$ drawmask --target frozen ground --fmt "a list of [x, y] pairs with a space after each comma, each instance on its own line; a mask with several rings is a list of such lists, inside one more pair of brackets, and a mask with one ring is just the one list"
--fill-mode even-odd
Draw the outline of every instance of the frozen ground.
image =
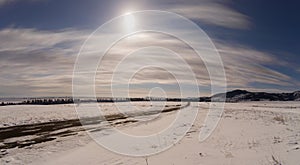
[[[0, 107], [0, 125], [1, 123], [0, 137], [8, 136], [0, 142], [0, 164], [119, 164], [209, 164], [213, 165], [216, 164], [259, 164], [264, 165], [285, 164], [298, 165], [300, 161], [300, 102], [249, 102], [247, 103], [226, 103], [224, 113], [220, 122], [217, 128], [214, 132], [206, 141], [202, 142], [198, 141], [199, 132], [208, 111], [208, 103], [193, 103], [189, 106], [199, 107], [198, 117], [190, 130], [181, 141], [165, 152], [145, 158], [131, 157], [119, 155], [105, 149], [95, 143], [80, 126], [77, 126], [74, 120], [77, 116], [74, 106], [68, 105], [31, 106], [31, 105]], [[151, 114], [152, 117], [144, 117], [155, 120], [144, 121], [139, 119], [145, 118], [119, 118], [110, 122], [114, 127], [126, 133], [134, 135], [150, 135], [165, 128], [172, 123], [176, 116], [177, 111], [170, 111], [157, 116]], [[106, 115], [118, 114], [116, 107], [110, 103], [106, 103], [100, 105]], [[134, 103], [136, 107], [141, 108], [144, 113], [149, 108], [154, 110], [160, 106], [152, 106], [148, 103]], [[105, 132], [105, 129], [96, 130], [107, 126], [96, 123], [88, 126], [88, 131], [101, 131]], [[137, 113], [138, 109], [132, 109], [123, 103], [117, 103], [126, 111]], [[20, 136], [12, 137], [10, 131], [14, 129], [17, 131], [21, 131]], [[177, 103], [168, 103], [169, 105], [163, 108], [169, 108], [178, 107]], [[22, 125], [24, 124], [32, 124], [27, 127], [19, 127], [14, 125]], [[42, 123], [48, 122], [47, 126]], [[41, 136], [46, 138], [40, 140]], [[150, 147], [160, 147], [159, 146], [148, 146]]]
[[[93, 108], [92, 104], [83, 104], [79, 105], [67, 104], [61, 105], [26, 105], [4, 106], [0, 107], [0, 127], [4, 127], [11, 126], [27, 124], [40, 123], [48, 122], [53, 121], [61, 121], [65, 120], [78, 118], [78, 115], [76, 111], [75, 107], [80, 106], [85, 107], [83, 108], [89, 109]], [[116, 103], [117, 107], [114, 103], [104, 103], [98, 104], [98, 106], [102, 112], [106, 115], [111, 114], [131, 112], [153, 110], [160, 109], [165, 106], [164, 103], [156, 103], [154, 102], [152, 106], [150, 102], [141, 102], [125, 103], [119, 102], [121, 103]], [[166, 106], [175, 106], [181, 103], [175, 102], [168, 102]], [[84, 114], [93, 118], [94, 114]]]

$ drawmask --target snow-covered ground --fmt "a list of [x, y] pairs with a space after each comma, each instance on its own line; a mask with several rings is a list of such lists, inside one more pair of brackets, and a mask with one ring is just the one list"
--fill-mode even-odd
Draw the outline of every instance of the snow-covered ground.
[[[93, 108], [92, 104], [86, 103], [87, 104], [75, 105], [71, 104], [45, 105], [26, 105], [4, 106], [0, 106], [0, 127], [12, 126], [17, 125], [48, 122], [51, 121], [59, 121], [78, 118], [78, 113], [76, 112], [76, 107], [79, 106], [83, 107], [88, 110]], [[150, 102], [134, 102], [130, 103], [124, 102], [117, 103], [104, 103], [98, 104], [99, 110], [103, 111], [103, 115], [113, 114], [118, 113], [123, 113], [141, 111], [145, 111], [155, 109], [153, 110], [158, 110], [164, 107], [164, 103], [155, 102], [151, 104]], [[168, 102], [167, 104], [171, 106], [180, 104], [180, 102]], [[86, 116], [92, 117], [96, 114], [86, 114]]]
[[[208, 109], [210, 103], [193, 103], [189, 106], [198, 107], [199, 111], [196, 120], [189, 131], [181, 141], [169, 149], [165, 151], [155, 155], [147, 157], [130, 157], [114, 153], [102, 147], [92, 140], [80, 126], [68, 127], [51, 132], [45, 132], [55, 138], [44, 142], [1, 150], [0, 155], [0, 164], [109, 164], [203, 164], [252, 164], [270, 165], [279, 164], [299, 164], [300, 160], [300, 102], [246, 102], [244, 103], [226, 103], [224, 112], [221, 120], [218, 126], [211, 136], [203, 142], [199, 142], [198, 138], [200, 130], [205, 119]], [[64, 121], [78, 118], [77, 117], [75, 106], [71, 105], [50, 105], [48, 106], [25, 105], [21, 106], [14, 106], [0, 107], [0, 127], [5, 128], [16, 125], [38, 123], [42, 123], [52, 121]], [[149, 135], [162, 130], [172, 124], [178, 112], [173, 110], [172, 112], [163, 113], [152, 120], [146, 121], [137, 119], [132, 122], [125, 122], [133, 119], [121, 119], [113, 122], [115, 127], [125, 133], [133, 135]], [[132, 109], [124, 103], [117, 103], [123, 109], [131, 112], [135, 112], [140, 108], [146, 111], [152, 109], [160, 108], [160, 106], [151, 105], [145, 102], [132, 103], [137, 109]], [[99, 105], [106, 114], [115, 114], [119, 113], [116, 107], [111, 102]], [[6, 139], [0, 143], [0, 147], [7, 143], [12, 142], [13, 145], [17, 141], [34, 138], [38, 134]], [[169, 103], [168, 107], [176, 107], [177, 104], [186, 104], [184, 103]], [[89, 131], [96, 131], [91, 125]], [[159, 143], [158, 146], [148, 146], [151, 147], [159, 147]], [[88, 108], [90, 105], [83, 105]]]

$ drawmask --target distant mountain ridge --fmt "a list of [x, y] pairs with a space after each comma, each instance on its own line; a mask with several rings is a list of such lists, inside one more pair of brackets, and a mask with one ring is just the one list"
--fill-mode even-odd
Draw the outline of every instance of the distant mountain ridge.
[[300, 91], [296, 91], [291, 93], [277, 93], [257, 92], [250, 92], [246, 90], [241, 90], [237, 89], [239, 90], [234, 90], [229, 92], [217, 94], [212, 96], [211, 99], [211, 101], [224, 101], [226, 98], [226, 102], [233, 102], [252, 101], [300, 101]]

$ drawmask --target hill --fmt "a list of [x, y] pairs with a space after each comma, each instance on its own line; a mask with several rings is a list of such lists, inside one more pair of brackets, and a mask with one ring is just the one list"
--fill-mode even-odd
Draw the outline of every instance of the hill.
[[233, 102], [252, 101], [300, 101], [300, 91], [298, 91], [291, 93], [276, 93], [256, 92], [251, 92], [244, 90], [236, 90], [228, 92], [217, 94], [212, 96], [211, 99], [213, 101], [224, 101], [226, 98], [226, 102]]

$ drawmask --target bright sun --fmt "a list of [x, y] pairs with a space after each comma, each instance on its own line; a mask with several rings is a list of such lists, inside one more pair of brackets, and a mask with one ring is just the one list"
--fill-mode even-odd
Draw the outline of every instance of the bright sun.
[[127, 12], [124, 16], [125, 17], [124, 20], [124, 28], [127, 29], [125, 30], [129, 32], [134, 30], [135, 26], [135, 19], [132, 13], [131, 12]]

